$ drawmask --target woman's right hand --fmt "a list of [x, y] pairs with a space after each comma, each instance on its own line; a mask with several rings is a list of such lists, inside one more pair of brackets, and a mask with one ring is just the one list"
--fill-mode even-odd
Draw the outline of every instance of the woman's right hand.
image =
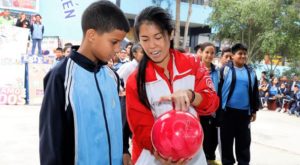
[[192, 95], [190, 91], [188, 90], [180, 90], [176, 91], [168, 96], [163, 96], [160, 98], [160, 102], [169, 101], [174, 103], [175, 105], [175, 110], [182, 111], [188, 111], [189, 106], [191, 105], [190, 100], [191, 95]]
[[176, 162], [172, 162], [171, 158], [170, 158], [167, 160], [161, 157], [157, 151], [154, 151], [154, 157], [163, 165], [185, 165], [187, 164], [189, 160], [186, 160], [182, 159]]

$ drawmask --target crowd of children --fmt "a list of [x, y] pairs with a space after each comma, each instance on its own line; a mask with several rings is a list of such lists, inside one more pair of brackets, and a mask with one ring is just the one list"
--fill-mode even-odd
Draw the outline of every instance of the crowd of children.
[[300, 82], [298, 78], [298, 75], [292, 75], [290, 80], [286, 77], [288, 76], [283, 76], [279, 78], [277, 77], [272, 76], [268, 79], [266, 75], [266, 72], [262, 72], [259, 86], [260, 104], [260, 108], [272, 110], [274, 110], [278, 112], [286, 112], [291, 115], [296, 115], [297, 117], [300, 116], [300, 91], [299, 93]]

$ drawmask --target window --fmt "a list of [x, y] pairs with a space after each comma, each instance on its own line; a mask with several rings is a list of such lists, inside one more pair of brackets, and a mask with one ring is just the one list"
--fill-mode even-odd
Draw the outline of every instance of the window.
[[[208, 5], [211, 0], [193, 0], [192, 4], [203, 5]], [[188, 0], [181, 0], [181, 2], [189, 3], [188, 2], [190, 1]]]

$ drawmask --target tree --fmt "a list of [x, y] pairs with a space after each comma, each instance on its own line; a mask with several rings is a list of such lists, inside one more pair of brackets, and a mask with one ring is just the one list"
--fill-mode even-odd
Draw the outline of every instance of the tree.
[[175, 33], [174, 42], [174, 46], [175, 48], [179, 48], [180, 36], [180, 0], [176, 0], [176, 12], [175, 27]]
[[248, 54], [249, 62], [254, 63], [263, 59], [265, 54], [269, 54], [270, 58], [274, 58], [276, 54], [290, 58], [292, 58], [300, 55], [295, 53], [295, 49], [300, 47], [297, 43], [300, 41], [300, 21], [299, 8], [297, 8], [296, 1], [290, 0], [272, 0], [274, 1], [266, 0], [249, 0], [245, 1], [241, 0], [216, 0], [212, 2], [213, 11], [210, 17], [210, 25], [218, 31], [214, 36], [217, 39], [222, 40], [226, 40], [232, 43], [237, 42], [244, 42], [248, 47]]
[[184, 49], [187, 45], [188, 33], [190, 21], [190, 19], [192, 12], [192, 1], [194, 0], [189, 0], [189, 5], [187, 19], [185, 23], [184, 40], [183, 38], [183, 47]]

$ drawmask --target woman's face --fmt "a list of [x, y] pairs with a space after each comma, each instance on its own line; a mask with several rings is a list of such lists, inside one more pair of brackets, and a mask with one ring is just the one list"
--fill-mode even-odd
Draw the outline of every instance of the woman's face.
[[140, 62], [144, 55], [144, 52], [142, 48], [140, 48], [136, 50], [137, 51], [133, 53], [134, 56], [137, 61]]
[[206, 46], [202, 52], [201, 53], [202, 61], [205, 63], [212, 63], [213, 60], [215, 56], [215, 47], [211, 46]]
[[140, 29], [139, 37], [140, 43], [144, 50], [147, 56], [155, 63], [162, 67], [166, 67], [168, 63], [170, 57], [169, 53], [170, 45], [170, 35], [168, 35], [167, 31], [162, 31], [157, 25], [152, 22], [145, 22], [140, 26], [139, 31]]
[[273, 83], [273, 84], [277, 84], [278, 82], [278, 78], [274, 78]]

